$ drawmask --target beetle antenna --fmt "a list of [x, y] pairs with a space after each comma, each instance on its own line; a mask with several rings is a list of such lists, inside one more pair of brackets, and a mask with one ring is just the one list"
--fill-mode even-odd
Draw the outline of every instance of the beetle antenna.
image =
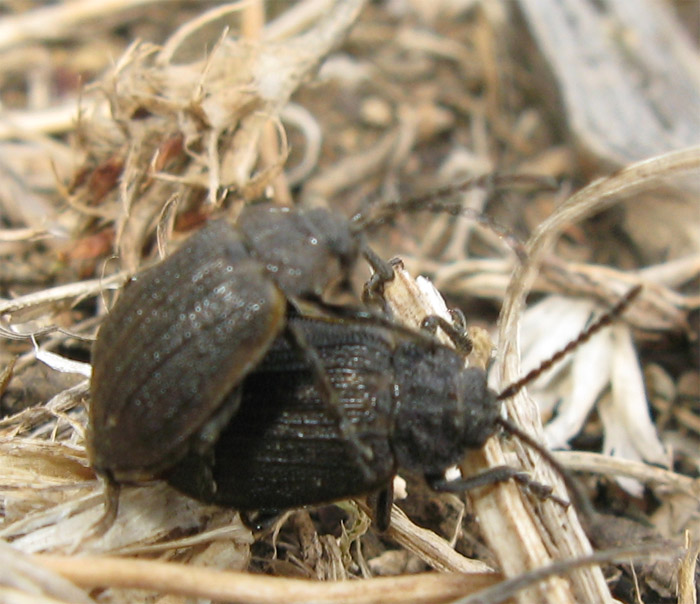
[[515, 382], [508, 386], [498, 395], [497, 400], [504, 400], [517, 394], [520, 390], [534, 379], [550, 368], [573, 350], [590, 339], [593, 335], [604, 327], [612, 323], [614, 319], [622, 313], [640, 293], [642, 289], [642, 285], [637, 285], [631, 289], [606, 313], [601, 316], [584, 330], [577, 338], [555, 353], [548, 359], [544, 361], [537, 367]]
[[511, 231], [480, 212], [469, 208], [463, 208], [459, 203], [438, 201], [443, 198], [478, 187], [486, 188], [493, 191], [521, 186], [534, 187], [544, 190], [556, 190], [556, 184], [550, 177], [530, 174], [495, 174], [489, 173], [455, 183], [406, 199], [400, 199], [378, 204], [363, 212], [358, 213], [351, 220], [353, 231], [366, 231], [374, 229], [388, 222], [401, 213], [413, 213], [421, 211], [427, 211], [435, 213], [448, 213], [455, 216], [464, 216], [493, 231], [511, 247], [522, 262], [527, 258], [524, 245]]
[[519, 185], [523, 185], [548, 190], [556, 190], [556, 185], [550, 177], [542, 175], [524, 174], [499, 174], [490, 173], [482, 175], [475, 176], [459, 182], [436, 188], [425, 193], [405, 199], [398, 199], [381, 203], [371, 207], [369, 213], [360, 212], [351, 219], [357, 230], [367, 230], [383, 224], [403, 212], [412, 213], [429, 209], [431, 203], [439, 199], [478, 187], [494, 190], [512, 188]]
[[[595, 321], [575, 339], [516, 382], [507, 387], [496, 397], [500, 401], [515, 395], [527, 384], [552, 366], [575, 348], [588, 340], [597, 332], [612, 322], [614, 318], [621, 314], [641, 292], [641, 285], [637, 285], [628, 291], [610, 310]], [[526, 445], [537, 452], [559, 474], [573, 499], [577, 509], [581, 511], [586, 519], [592, 519], [595, 513], [592, 503], [568, 470], [554, 458], [551, 452], [533, 437], [518, 426], [499, 415], [495, 421], [503, 430], [517, 438]]]

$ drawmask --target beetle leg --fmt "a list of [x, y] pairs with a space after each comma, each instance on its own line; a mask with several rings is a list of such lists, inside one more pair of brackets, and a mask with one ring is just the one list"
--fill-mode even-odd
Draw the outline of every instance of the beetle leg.
[[367, 499], [372, 511], [372, 516], [377, 528], [381, 532], [385, 532], [390, 526], [391, 511], [394, 499], [394, 492], [393, 479], [387, 485], [377, 492], [369, 495]]
[[426, 480], [431, 488], [436, 491], [449, 492], [462, 492], [507, 481], [512, 478], [518, 482], [525, 488], [542, 500], [550, 499], [565, 508], [569, 506], [569, 502], [557, 496], [552, 494], [552, 487], [533, 480], [528, 473], [513, 467], [504, 465], [491, 468], [476, 475], [448, 481], [442, 476], [426, 476]]
[[459, 332], [463, 334], [467, 334], [468, 327], [467, 326], [467, 320], [462, 310], [458, 308], [448, 308], [452, 321], [454, 328]]
[[401, 261], [397, 259], [387, 262], [380, 257], [368, 246], [364, 246], [363, 255], [374, 271], [370, 278], [364, 285], [362, 296], [363, 303], [370, 305], [377, 305], [381, 307], [384, 313], [388, 316], [392, 315], [391, 311], [383, 295], [384, 285], [394, 279], [394, 272], [393, 265]]
[[438, 315], [428, 315], [421, 322], [421, 328], [434, 335], [439, 327], [453, 343], [458, 353], [466, 357], [470, 354], [473, 348], [472, 340], [466, 332]]
[[104, 511], [101, 517], [90, 529], [89, 534], [89, 538], [98, 538], [102, 536], [111, 528], [115, 521], [119, 510], [119, 497], [121, 488], [119, 483], [114, 480], [108, 473], [103, 476], [105, 484]]
[[280, 517], [281, 511], [273, 510], [255, 511], [255, 512], [243, 510], [239, 512], [242, 523], [252, 531], [258, 533], [267, 531], [275, 524]]
[[228, 395], [224, 399], [220, 407], [204, 425], [201, 429], [195, 436], [192, 447], [193, 451], [200, 454], [204, 454], [213, 448], [221, 433], [228, 425], [240, 406], [242, 390], [238, 386]]

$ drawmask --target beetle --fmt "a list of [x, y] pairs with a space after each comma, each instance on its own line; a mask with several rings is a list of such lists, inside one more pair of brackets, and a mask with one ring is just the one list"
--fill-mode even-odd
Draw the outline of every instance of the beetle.
[[480, 447], [495, 428], [498, 407], [480, 369], [463, 369], [463, 359], [456, 351], [428, 337], [368, 321], [292, 316], [288, 321], [303, 332], [307, 342], [317, 354], [343, 413], [353, 426], [362, 444], [371, 451], [369, 463], [353, 454], [346, 435], [331, 412], [307, 355], [284, 338], [278, 338], [260, 363], [229, 396], [241, 402], [238, 411], [209, 452], [201, 454], [191, 451], [184, 460], [166, 473], [165, 478], [173, 486], [198, 499], [243, 510], [274, 511], [337, 500], [387, 489], [399, 467], [424, 474], [432, 486], [448, 467], [460, 460], [466, 448]]
[[[466, 450], [480, 448], [500, 427], [520, 438], [546, 458], [571, 486], [569, 476], [544, 448], [500, 415], [499, 401], [509, 397], [620, 313], [640, 291], [636, 287], [571, 344], [499, 394], [487, 387], [486, 371], [478, 367], [465, 368], [463, 355], [428, 335], [372, 319], [289, 316], [289, 321], [304, 334], [305, 340], [317, 353], [337, 400], [362, 444], [372, 452], [368, 460], [354, 455], [346, 434], [329, 408], [309, 358], [285, 338], [277, 338], [265, 357], [229, 396], [241, 404], [234, 418], [221, 433], [214, 447], [203, 454], [192, 451], [165, 474], [165, 479], [177, 489], [197, 499], [245, 511], [259, 510], [265, 513], [375, 493], [379, 502], [391, 503], [391, 484], [399, 469], [422, 475], [435, 491], [461, 491], [514, 477], [548, 497], [551, 490], [525, 478], [518, 470], [504, 465], [458, 481], [446, 481], [444, 472], [462, 459]], [[381, 505], [375, 516], [380, 530], [388, 528], [390, 505]], [[452, 336], [452, 328], [442, 320], [428, 317], [423, 325], [436, 323]]]
[[[283, 332], [313, 359], [313, 349], [303, 344], [303, 333], [285, 327], [288, 308], [311, 302], [336, 315], [355, 312], [321, 304], [322, 297], [334, 283], [346, 283], [357, 260], [364, 255], [379, 276], [368, 294], [393, 276], [392, 268], [378, 258], [367, 244], [363, 233], [381, 224], [401, 210], [403, 203], [380, 205], [349, 220], [325, 209], [298, 210], [266, 204], [246, 205], [234, 226], [223, 219], [211, 221], [162, 262], [133, 276], [100, 327], [92, 352], [93, 370], [87, 446], [92, 465], [110, 483], [141, 481], [156, 477], [191, 451], [202, 452], [210, 448], [241, 403], [228, 395], [261, 360], [276, 337]], [[408, 211], [430, 207], [430, 198], [479, 184], [485, 179], [475, 179], [404, 203]], [[533, 181], [527, 174], [488, 178], [494, 187]], [[352, 435], [349, 440], [361, 455], [370, 454]], [[330, 404], [331, 412], [342, 413], [342, 408]]]

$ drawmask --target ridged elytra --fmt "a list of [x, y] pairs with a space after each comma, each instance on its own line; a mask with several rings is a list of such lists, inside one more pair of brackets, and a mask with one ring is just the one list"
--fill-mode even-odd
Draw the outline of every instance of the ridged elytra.
[[430, 487], [438, 491], [462, 491], [515, 477], [539, 495], [566, 503], [551, 494], [551, 488], [533, 482], [514, 467], [502, 466], [455, 481], [444, 480], [445, 470], [460, 461], [467, 449], [477, 449], [501, 427], [539, 452], [562, 476], [580, 505], [585, 499], [567, 473], [542, 446], [501, 416], [499, 401], [508, 398], [623, 311], [640, 290], [636, 287], [571, 343], [520, 380], [498, 393], [488, 388], [485, 370], [465, 367], [461, 354], [421, 333], [415, 333], [375, 319], [327, 319], [290, 316], [289, 321], [304, 334], [305, 341], [314, 349], [335, 395], [334, 404], [340, 406], [361, 444], [372, 452], [368, 460], [357, 456], [318, 384], [317, 371], [303, 351], [284, 338], [277, 338], [262, 361], [229, 396], [241, 405], [233, 420], [224, 428], [213, 448], [202, 454], [192, 451], [164, 475], [168, 483], [196, 499], [246, 511], [255, 510], [270, 513], [306, 505], [320, 504], [376, 493], [378, 528], [388, 528], [393, 478], [401, 468], [423, 476]]
[[189, 447], [200, 447], [213, 440], [236, 408], [235, 400], [221, 406], [230, 390], [255, 366], [277, 334], [285, 313], [285, 298], [269, 279], [258, 262], [252, 261], [238, 234], [225, 221], [214, 221], [200, 230], [164, 261], [136, 275], [126, 286], [100, 327], [92, 352], [93, 365], [88, 446], [92, 463], [96, 470], [117, 481], [130, 481], [151, 478], [186, 454]]
[[262, 361], [229, 396], [242, 402], [237, 414], [221, 434], [210, 455], [191, 455], [186, 463], [168, 473], [168, 481], [197, 498], [245, 510], [273, 510], [340, 499], [384, 488], [400, 467], [435, 477], [459, 460], [467, 447], [480, 447], [494, 429], [498, 406], [487, 388], [483, 370], [465, 369], [463, 359], [456, 351], [433, 340], [369, 321], [292, 317], [288, 320], [303, 332], [308, 344], [315, 350], [346, 417], [350, 420], [362, 444], [372, 451], [369, 473], [347, 447], [347, 439], [319, 390], [315, 372], [304, 352], [283, 338], [277, 339]]

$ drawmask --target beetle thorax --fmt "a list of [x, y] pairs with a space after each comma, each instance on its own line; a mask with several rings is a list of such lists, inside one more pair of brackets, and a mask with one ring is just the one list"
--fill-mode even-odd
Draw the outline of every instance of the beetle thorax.
[[451, 349], [439, 347], [427, 354], [424, 347], [414, 345], [399, 350], [395, 356], [397, 383], [396, 393], [397, 405], [392, 442], [398, 466], [427, 475], [441, 474], [449, 467], [459, 462], [467, 449], [481, 447], [487, 438], [495, 431], [498, 406], [494, 393], [488, 389], [484, 372], [476, 368], [464, 369], [459, 355]]
[[248, 207], [241, 215], [238, 222], [239, 229], [245, 234], [250, 253], [266, 267], [272, 278], [289, 298], [320, 298], [329, 286], [346, 277], [359, 255], [360, 239], [351, 232], [349, 221], [326, 210], [297, 211], [264, 205]]

